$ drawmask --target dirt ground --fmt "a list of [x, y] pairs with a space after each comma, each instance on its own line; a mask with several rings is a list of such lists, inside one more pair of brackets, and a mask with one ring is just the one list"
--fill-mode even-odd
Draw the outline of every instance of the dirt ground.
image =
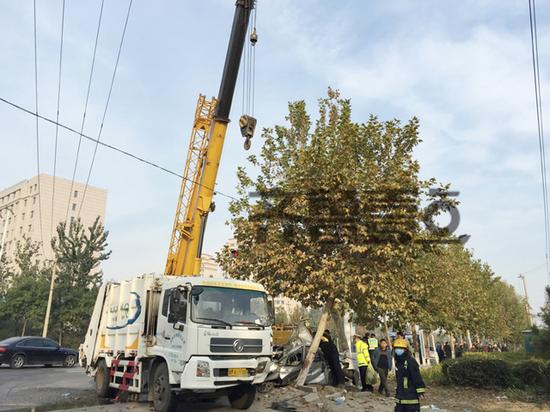
[[[265, 411], [273, 410], [286, 412], [295, 411], [358, 411], [389, 412], [394, 410], [394, 399], [375, 394], [370, 394], [352, 391], [344, 392], [331, 387], [315, 387], [316, 391], [310, 393], [306, 393], [292, 387], [274, 388], [269, 394], [259, 394], [257, 399], [260, 403], [258, 410]], [[438, 387], [428, 388], [427, 397], [422, 403], [422, 411], [457, 412], [499, 412], [508, 411], [513, 412], [550, 411], [550, 403], [539, 404], [516, 401], [509, 398], [504, 392], [467, 388]]]

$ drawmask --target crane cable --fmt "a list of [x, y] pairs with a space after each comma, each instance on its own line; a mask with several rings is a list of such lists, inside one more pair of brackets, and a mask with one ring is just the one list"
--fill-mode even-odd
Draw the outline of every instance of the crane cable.
[[255, 84], [255, 45], [257, 41], [256, 23], [257, 9], [257, 1], [252, 1], [252, 6], [246, 10], [250, 14], [247, 32], [248, 42], [246, 42], [243, 52], [241, 67], [241, 74], [240, 79], [242, 83], [242, 113], [254, 116]]
[[[128, 151], [96, 139], [85, 134], [82, 134], [77, 130], [62, 123], [58, 123], [54, 120], [44, 116], [4, 98], [0, 97], [0, 101], [14, 108], [54, 125], [59, 125], [59, 127], [74, 134], [81, 136], [85, 139], [92, 142], [97, 143], [103, 147], [110, 149], [132, 159], [146, 164], [179, 178], [184, 178], [184, 176], [176, 172], [144, 158], [134, 154]], [[205, 187], [210, 190], [212, 190], [214, 194], [223, 196], [235, 201], [241, 201], [235, 197], [205, 185], [197, 181], [187, 178], [188, 181], [194, 184]]]
[[90, 166], [88, 172], [84, 189], [77, 216], [79, 217], [84, 203], [92, 171], [101, 137], [112, 93], [115, 80], [126, 32], [132, 6], [133, 0], [129, 0], [128, 8], [124, 24], [116, 60], [113, 71], [108, 94], [104, 109], [100, 126]]
[[59, 130], [60, 100], [62, 73], [63, 50], [64, 36], [65, 8], [66, 1], [62, 0], [61, 30], [60, 37], [59, 62], [58, 79], [57, 99], [56, 120], [55, 135], [54, 150], [53, 173], [52, 201], [51, 205], [50, 228], [50, 236], [53, 237], [54, 215], [54, 209], [56, 185], [56, 178], [58, 143]]
[[94, 46], [93, 51], [92, 60], [88, 84], [86, 97], [80, 131], [80, 135], [78, 143], [74, 167], [71, 182], [65, 219], [65, 224], [67, 223], [71, 201], [77, 169], [79, 157], [86, 117], [87, 110], [91, 88], [95, 64], [98, 41], [101, 27], [104, 5], [104, 0], [102, 0], [99, 15]]
[[543, 121], [541, 90], [539, 65], [538, 39], [536, 21], [536, 11], [535, 0], [528, 0], [529, 10], [531, 45], [533, 74], [535, 98], [537, 123], [538, 141], [539, 147], [541, 178], [543, 197], [544, 220], [545, 236], [545, 254], [547, 275], [550, 282], [550, 257], [549, 250], [550, 246], [549, 209], [545, 147]]

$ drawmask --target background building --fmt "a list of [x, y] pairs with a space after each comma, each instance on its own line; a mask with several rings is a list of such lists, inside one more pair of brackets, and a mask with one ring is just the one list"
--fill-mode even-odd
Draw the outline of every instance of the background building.
[[200, 273], [202, 277], [219, 278], [227, 277], [218, 264], [215, 259], [215, 256], [205, 253], [201, 254], [201, 269]]
[[285, 312], [289, 316], [297, 310], [298, 310], [302, 307], [301, 303], [293, 299], [287, 297], [280, 295], [274, 298], [274, 307], [276, 312]]
[[[104, 221], [107, 196], [107, 190], [88, 185], [84, 199], [84, 184], [75, 181], [71, 190], [71, 180], [44, 174], [40, 174], [40, 194], [38, 187], [38, 176], [25, 180], [5, 189], [0, 192], [0, 242], [5, 228], [6, 232], [4, 250], [8, 257], [13, 257], [17, 243], [25, 236], [34, 241], [40, 242], [43, 237], [43, 258], [49, 259], [53, 257], [50, 241], [55, 234], [58, 223], [66, 220], [70, 220], [80, 217], [84, 227], [90, 226], [98, 216]], [[55, 184], [55, 197], [52, 205], [52, 198]]]

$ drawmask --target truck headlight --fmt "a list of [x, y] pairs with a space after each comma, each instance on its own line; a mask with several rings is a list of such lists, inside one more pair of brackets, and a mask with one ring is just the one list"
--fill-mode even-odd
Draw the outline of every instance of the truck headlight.
[[257, 367], [256, 369], [256, 373], [258, 374], [263, 372], [267, 364], [267, 361], [265, 360], [259, 362]]
[[210, 370], [209, 363], [210, 362], [198, 360], [197, 363], [196, 376], [199, 377], [210, 377]]

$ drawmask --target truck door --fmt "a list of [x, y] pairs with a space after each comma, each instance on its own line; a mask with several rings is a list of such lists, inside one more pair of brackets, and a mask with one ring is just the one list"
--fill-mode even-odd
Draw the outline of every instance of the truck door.
[[180, 302], [177, 308], [174, 305], [174, 294], [179, 292], [176, 287], [171, 289], [166, 289], [163, 293], [160, 314], [158, 322], [158, 333], [157, 342], [167, 359], [171, 360], [171, 370], [183, 370], [183, 362], [184, 346], [186, 339], [187, 311], [187, 293], [179, 293], [179, 298]]

